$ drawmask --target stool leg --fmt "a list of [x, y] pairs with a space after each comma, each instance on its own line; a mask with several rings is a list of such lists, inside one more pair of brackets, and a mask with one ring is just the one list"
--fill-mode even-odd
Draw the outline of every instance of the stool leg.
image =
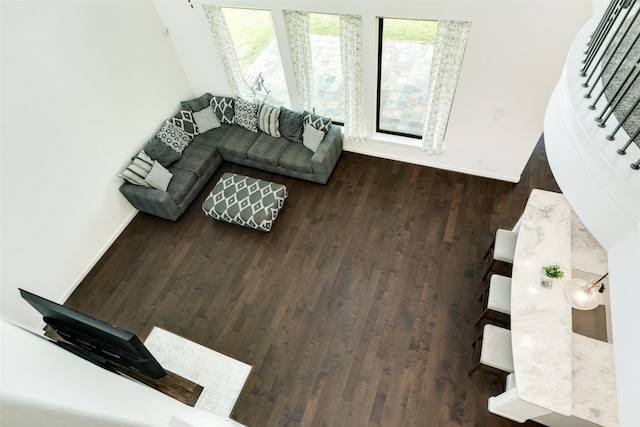
[[468, 371], [468, 376], [469, 376], [475, 372], [481, 365], [480, 361], [480, 357], [482, 345], [482, 335], [481, 335], [472, 343], [472, 347], [474, 347], [473, 364], [473, 365], [469, 372]]
[[493, 267], [495, 263], [495, 261], [493, 258], [487, 269], [482, 279], [483, 281], [486, 280], [487, 276], [488, 276], [489, 272], [493, 271]]
[[495, 246], [495, 238], [492, 243], [490, 245], [485, 254], [483, 259], [487, 259], [494, 248]]

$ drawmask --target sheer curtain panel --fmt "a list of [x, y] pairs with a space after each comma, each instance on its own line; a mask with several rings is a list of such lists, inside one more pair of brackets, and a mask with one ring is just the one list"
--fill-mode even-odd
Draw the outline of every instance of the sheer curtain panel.
[[243, 98], [247, 98], [246, 88], [243, 79], [241, 70], [232, 38], [230, 34], [221, 6], [206, 4], [202, 6], [209, 21], [214, 40], [224, 67], [231, 90], [234, 96]]
[[424, 120], [425, 126], [422, 140], [423, 148], [429, 155], [439, 154], [443, 150], [444, 139], [462, 62], [470, 29], [470, 22], [450, 21], [439, 21], [435, 40], [428, 95], [428, 104]]
[[348, 15], [340, 15], [340, 33], [342, 68], [343, 68], [345, 93], [345, 113], [344, 136], [345, 140], [354, 140], [360, 142], [364, 142], [366, 136], [365, 132], [363, 106], [363, 84], [362, 61], [362, 20], [360, 16]]
[[309, 25], [309, 14], [305, 12], [285, 10], [284, 17], [291, 54], [299, 104], [301, 110], [312, 111], [313, 99], [313, 69]]

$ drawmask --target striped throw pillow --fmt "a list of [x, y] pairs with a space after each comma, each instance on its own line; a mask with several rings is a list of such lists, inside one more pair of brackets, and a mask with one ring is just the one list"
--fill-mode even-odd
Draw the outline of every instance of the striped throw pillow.
[[150, 186], [159, 190], [166, 192], [169, 184], [173, 176], [173, 174], [165, 168], [158, 162], [155, 160], [153, 166], [144, 181], [150, 185]]
[[263, 132], [275, 137], [280, 137], [281, 135], [279, 131], [279, 123], [280, 109], [271, 106], [266, 104], [262, 104], [259, 111], [258, 118], [258, 128]]
[[118, 176], [133, 184], [146, 187], [151, 185], [145, 181], [155, 162], [148, 156], [144, 150], [141, 150], [132, 160], [132, 162], [123, 172], [118, 174]]

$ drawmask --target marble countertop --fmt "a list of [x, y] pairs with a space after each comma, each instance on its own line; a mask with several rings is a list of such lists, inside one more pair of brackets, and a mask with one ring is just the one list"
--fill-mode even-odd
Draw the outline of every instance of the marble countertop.
[[558, 264], [569, 278], [571, 269], [571, 208], [563, 195], [539, 190], [533, 190], [524, 211], [517, 241], [512, 272], [511, 317], [512, 344], [514, 368], [516, 374], [518, 395], [521, 399], [560, 414], [570, 416], [572, 412], [572, 313], [570, 305], [565, 301], [562, 285], [555, 283], [550, 289], [541, 287], [541, 272], [543, 265]]
[[[511, 325], [513, 358], [519, 398], [562, 415], [578, 417], [600, 425], [617, 426], [617, 406], [609, 403], [616, 402], [615, 373], [612, 344], [591, 339], [572, 332], [572, 308], [564, 298], [563, 281], [570, 279], [572, 270], [579, 270], [600, 276], [608, 270], [606, 252], [586, 229], [562, 194], [533, 189], [524, 211], [515, 252], [512, 276]], [[555, 279], [551, 290], [540, 287], [541, 267], [549, 264], [559, 264], [565, 273], [563, 280]]]

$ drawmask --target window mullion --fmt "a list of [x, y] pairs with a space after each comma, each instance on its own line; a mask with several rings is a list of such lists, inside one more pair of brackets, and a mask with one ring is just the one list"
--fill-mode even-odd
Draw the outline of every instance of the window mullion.
[[296, 81], [293, 63], [284, 17], [284, 13], [282, 9], [271, 9], [275, 35], [278, 43], [285, 79], [292, 109], [296, 111], [300, 109], [300, 102], [296, 87]]

